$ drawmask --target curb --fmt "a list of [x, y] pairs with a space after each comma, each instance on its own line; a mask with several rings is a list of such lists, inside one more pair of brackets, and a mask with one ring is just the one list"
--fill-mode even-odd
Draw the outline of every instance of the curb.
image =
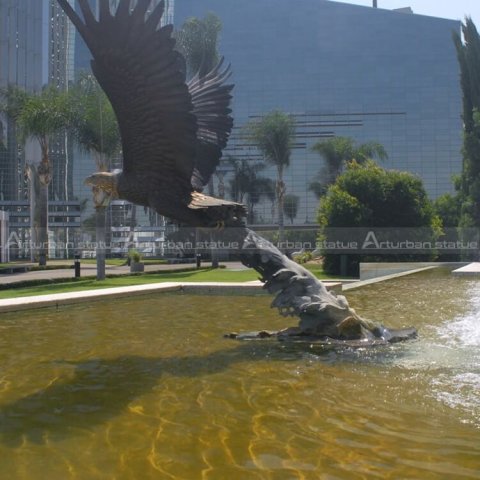
[[[267, 294], [263, 288], [263, 283], [258, 281], [233, 283], [221, 282], [168, 282], [140, 285], [89, 290], [74, 292], [5, 299], [0, 299], [0, 312], [12, 312], [25, 310], [83, 303], [103, 300], [109, 298], [122, 298], [127, 295], [132, 296], [147, 295], [156, 292], [190, 292], [200, 294], [231, 294], [250, 295]], [[328, 289], [341, 290], [342, 285], [338, 282], [324, 282]]]

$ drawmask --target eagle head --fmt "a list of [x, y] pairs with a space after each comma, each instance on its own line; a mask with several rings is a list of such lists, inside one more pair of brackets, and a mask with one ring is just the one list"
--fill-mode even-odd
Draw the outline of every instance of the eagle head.
[[112, 199], [118, 198], [117, 181], [117, 176], [115, 173], [107, 172], [96, 172], [85, 179], [84, 184], [92, 187], [95, 206], [107, 206]]

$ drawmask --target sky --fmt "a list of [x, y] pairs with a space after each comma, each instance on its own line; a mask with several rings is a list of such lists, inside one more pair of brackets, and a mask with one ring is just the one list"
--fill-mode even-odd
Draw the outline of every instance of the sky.
[[[397, 8], [410, 6], [415, 14], [419, 14], [451, 19], [458, 20], [464, 20], [466, 15], [471, 16], [476, 26], [480, 31], [480, 0], [377, 0], [378, 8], [382, 8], [390, 10]], [[342, 3], [353, 4], [367, 6], [372, 6], [373, 0], [341, 0]], [[331, 0], [334, 1], [341, 1], [339, 0]]]

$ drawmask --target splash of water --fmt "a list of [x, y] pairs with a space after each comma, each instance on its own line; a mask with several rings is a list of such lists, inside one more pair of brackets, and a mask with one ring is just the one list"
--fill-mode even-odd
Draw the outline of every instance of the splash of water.
[[443, 352], [446, 353], [442, 363], [450, 367], [449, 371], [439, 374], [432, 382], [433, 393], [437, 399], [449, 407], [470, 412], [476, 420], [474, 423], [480, 422], [480, 348], [480, 301], [477, 287], [470, 289], [468, 296], [468, 311], [456, 317], [453, 321], [445, 322], [436, 328], [437, 340], [441, 343]]
[[457, 347], [480, 347], [480, 298], [477, 298], [473, 303], [476, 310], [457, 318], [452, 322], [441, 325], [438, 329], [438, 335], [444, 340], [448, 346]]

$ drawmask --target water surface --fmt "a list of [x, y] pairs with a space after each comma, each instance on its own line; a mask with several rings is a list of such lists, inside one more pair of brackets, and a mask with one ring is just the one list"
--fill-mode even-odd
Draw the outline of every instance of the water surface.
[[0, 478], [29, 480], [148, 479], [361, 479], [365, 478], [420, 479], [480, 478], [480, 280], [426, 273], [348, 292], [349, 301], [359, 313], [394, 327], [416, 324], [420, 334], [419, 340], [380, 348], [335, 351], [308, 345], [287, 345], [269, 341], [238, 342], [221, 338], [224, 332], [284, 327], [292, 323], [269, 309], [270, 297], [231, 297], [167, 294], [2, 315], [0, 324]]

